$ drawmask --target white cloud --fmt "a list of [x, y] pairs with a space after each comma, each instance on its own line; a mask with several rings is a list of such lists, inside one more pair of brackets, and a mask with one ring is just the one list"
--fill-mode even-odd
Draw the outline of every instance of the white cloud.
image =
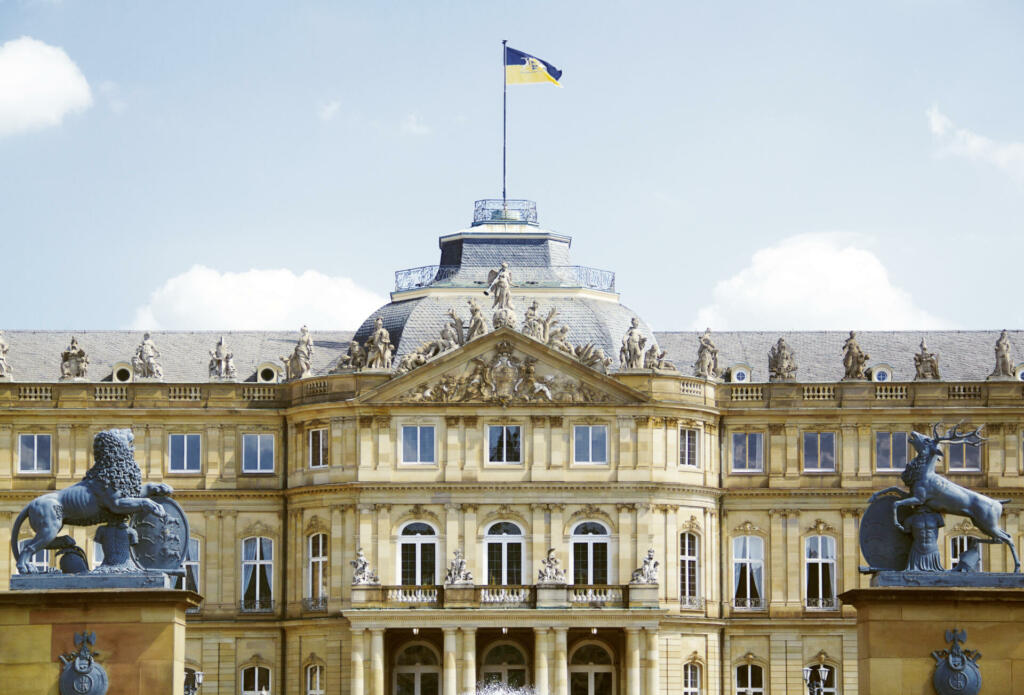
[[409, 113], [402, 122], [400, 128], [401, 133], [407, 135], [420, 136], [430, 134], [431, 128], [423, 122], [421, 118], [416, 113]]
[[89, 108], [93, 101], [89, 84], [78, 67], [61, 48], [48, 45], [31, 37], [21, 37], [0, 45], [0, 137], [26, 131], [59, 125], [66, 115]]
[[957, 156], [994, 165], [1020, 181], [1024, 181], [1024, 142], [999, 142], [966, 129], [956, 127], [951, 119], [939, 111], [938, 106], [932, 106], [926, 113], [929, 123], [930, 130], [939, 148], [939, 154], [946, 156]]
[[700, 309], [691, 327], [698, 330], [709, 326], [714, 330], [761, 330], [778, 329], [801, 330], [847, 330], [852, 328], [868, 330], [929, 329], [949, 327], [947, 323], [918, 307], [909, 293], [893, 284], [885, 267], [879, 258], [854, 236], [835, 233], [796, 235], [754, 253], [749, 265], [715, 286], [713, 303]]
[[320, 120], [324, 122], [327, 122], [333, 119], [337, 114], [340, 108], [340, 101], [336, 100], [332, 100], [323, 104], [318, 108], [317, 113]]
[[384, 298], [357, 285], [349, 278], [328, 276], [315, 271], [307, 271], [299, 275], [287, 269], [262, 270], [254, 269], [237, 273], [220, 271], [197, 265], [187, 271], [169, 279], [151, 294], [147, 303], [136, 310], [133, 327], [140, 329], [290, 329], [303, 324], [333, 329], [355, 329], [374, 310], [386, 302]]

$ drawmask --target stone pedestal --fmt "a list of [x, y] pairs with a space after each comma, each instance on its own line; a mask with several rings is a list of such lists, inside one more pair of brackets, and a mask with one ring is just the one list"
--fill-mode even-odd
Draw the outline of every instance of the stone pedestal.
[[658, 598], [659, 586], [656, 584], [630, 584], [628, 588], [629, 594], [629, 608], [651, 608], [655, 609], [659, 608], [659, 596]]
[[444, 584], [444, 604], [446, 608], [470, 608], [475, 607], [474, 599], [475, 591], [474, 585], [470, 584]]
[[982, 678], [982, 692], [1024, 693], [1024, 647], [1021, 640], [1021, 627], [1024, 623], [1024, 590], [993, 587], [943, 587], [885, 586], [847, 591], [839, 597], [845, 603], [857, 608], [859, 687], [863, 693], [933, 693], [932, 680], [937, 665], [930, 652], [950, 648], [945, 639], [945, 632], [955, 628], [967, 632], [964, 648], [981, 651], [982, 657], [978, 664]]
[[0, 593], [0, 668], [5, 691], [22, 695], [55, 695], [62, 668], [59, 655], [75, 651], [74, 633], [95, 632], [98, 660], [109, 676], [111, 695], [147, 695], [154, 693], [182, 695], [184, 686], [185, 610], [199, 605], [202, 597], [192, 592], [162, 589], [89, 589], [85, 590], [28, 590]]
[[536, 587], [536, 607], [539, 609], [568, 608], [570, 604], [568, 597], [568, 587], [563, 584], [538, 584]]

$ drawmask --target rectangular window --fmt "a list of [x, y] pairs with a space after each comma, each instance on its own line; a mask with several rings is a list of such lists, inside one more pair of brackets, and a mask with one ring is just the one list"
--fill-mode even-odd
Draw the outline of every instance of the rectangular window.
[[603, 464], [607, 463], [607, 426], [600, 426], [579, 425], [574, 427], [574, 462], [579, 463], [596, 463]]
[[875, 450], [876, 470], [883, 471], [900, 471], [905, 468], [908, 458], [908, 438], [906, 432], [896, 432], [882, 431], [876, 433], [876, 443]]
[[433, 426], [402, 426], [402, 462], [407, 463], [418, 463], [433, 464], [435, 460], [435, 435]]
[[174, 473], [197, 472], [201, 471], [200, 446], [200, 434], [170, 434], [169, 439], [169, 470]]
[[813, 472], [822, 471], [836, 471], [835, 452], [835, 434], [831, 432], [805, 432], [803, 436], [804, 470]]
[[51, 472], [51, 434], [20, 434], [19, 439], [19, 472], [26, 473], [36, 473]]
[[947, 471], [951, 472], [958, 471], [977, 472], [981, 470], [981, 446], [972, 446], [966, 443], [951, 443], [947, 445]]
[[309, 430], [308, 446], [309, 448], [309, 468], [314, 469], [325, 468], [329, 465], [328, 450], [328, 431], [324, 428]]
[[270, 473], [274, 471], [274, 434], [244, 434], [243, 439], [243, 473]]
[[733, 568], [734, 606], [738, 609], [760, 609], [764, 607], [763, 596], [763, 570], [764, 564], [763, 539], [755, 536], [741, 536], [733, 539]]
[[199, 593], [199, 570], [200, 566], [199, 549], [199, 540], [190, 537], [185, 556], [182, 563], [182, 568], [185, 572], [184, 576], [175, 577], [174, 582], [174, 588], [179, 589], [183, 589], [194, 592]]
[[685, 428], [680, 430], [679, 451], [680, 455], [679, 462], [680, 466], [695, 468], [699, 467], [698, 448], [698, 431], [695, 429], [687, 429]]
[[973, 537], [960, 535], [962, 536], [953, 536], [949, 538], [949, 544], [950, 550], [949, 557], [950, 561], [948, 569], [954, 569], [960, 560], [961, 555], [969, 550], [972, 544], [978, 549], [978, 559], [976, 568], [967, 570], [968, 571], [982, 571], [982, 561], [980, 549], [976, 538], [973, 543], [968, 540]]
[[763, 472], [763, 433], [733, 433], [733, 472]]
[[488, 426], [489, 461], [499, 463], [521, 463], [520, 426]]
[[691, 533], [683, 533], [680, 537], [680, 595], [681, 607], [699, 607], [698, 601], [699, 591], [698, 584], [699, 570], [698, 539], [696, 535]]
[[273, 540], [265, 537], [251, 537], [243, 540], [242, 575], [242, 597], [241, 607], [243, 611], [273, 611]]

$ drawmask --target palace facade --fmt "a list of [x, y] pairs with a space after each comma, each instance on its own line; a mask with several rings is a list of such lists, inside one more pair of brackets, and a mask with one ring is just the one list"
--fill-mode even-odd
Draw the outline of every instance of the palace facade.
[[[480, 201], [471, 228], [440, 238], [441, 263], [397, 273], [392, 299], [355, 332], [154, 333], [89, 331], [69, 332], [6, 331], [0, 350], [0, 522], [7, 542], [14, 517], [33, 496], [78, 481], [91, 464], [91, 437], [102, 428], [131, 428], [145, 480], [170, 483], [189, 516], [193, 538], [182, 584], [204, 595], [202, 606], [188, 616], [187, 665], [206, 675], [200, 692], [228, 695], [463, 695], [483, 680], [531, 685], [539, 695], [768, 694], [804, 693], [803, 667], [826, 666], [825, 693], [858, 693], [855, 612], [837, 596], [869, 582], [859, 571], [858, 521], [872, 491], [896, 484], [909, 457], [907, 433], [943, 422], [985, 427], [983, 446], [950, 445], [941, 465], [950, 479], [1000, 498], [1011, 498], [1004, 525], [1021, 544], [1023, 388], [1011, 353], [1017, 332], [720, 333], [655, 332], [618, 300], [613, 273], [570, 264], [568, 237], [538, 228], [531, 204]], [[952, 517], [941, 533], [945, 559], [951, 566], [975, 528]], [[984, 569], [1013, 569], [1006, 546], [983, 545]], [[100, 551], [84, 529], [70, 530], [94, 562]], [[16, 569], [10, 553], [0, 564], [0, 587]], [[55, 559], [40, 552], [35, 567], [53, 566]]]

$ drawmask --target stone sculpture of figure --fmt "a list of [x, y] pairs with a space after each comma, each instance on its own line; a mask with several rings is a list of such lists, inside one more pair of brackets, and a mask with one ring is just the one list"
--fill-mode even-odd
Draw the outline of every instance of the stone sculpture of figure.
[[945, 525], [942, 515], [922, 507], [907, 518], [904, 523], [912, 536], [913, 540], [908, 558], [907, 571], [944, 571], [938, 540], [939, 529]]
[[378, 316], [374, 323], [374, 329], [366, 343], [366, 366], [371, 369], [391, 369], [394, 347], [390, 340], [389, 332], [384, 327], [382, 318]]
[[934, 353], [928, 351], [924, 338], [922, 338], [920, 345], [920, 352], [914, 355], [914, 361], [916, 372], [915, 380], [940, 380], [940, 376], [938, 362], [938, 356]]
[[548, 338], [547, 343], [550, 347], [570, 355], [574, 355], [574, 349], [567, 339], [567, 335], [570, 329], [569, 325], [562, 325], [552, 331]]
[[648, 550], [647, 554], [642, 563], [641, 567], [633, 571], [630, 584], [658, 584], [658, 571], [660, 563], [654, 559], [655, 555], [654, 548]]
[[846, 340], [843, 347], [844, 352], [843, 363], [845, 372], [843, 380], [865, 380], [868, 378], [865, 372], [865, 366], [870, 356], [862, 351], [856, 339], [856, 332], [851, 330], [849, 336]]
[[588, 344], [575, 346], [573, 350], [574, 356], [585, 365], [600, 372], [606, 373], [612, 363], [612, 359], [606, 356], [603, 350], [592, 343], [586, 343]]
[[379, 585], [380, 581], [375, 571], [371, 569], [361, 547], [357, 549], [356, 558], [349, 563], [354, 569], [352, 583], [354, 585]]
[[311, 376], [311, 362], [313, 351], [313, 342], [308, 327], [304, 325], [300, 330], [300, 337], [291, 355], [280, 357], [285, 366], [286, 380], [294, 380], [306, 378]]
[[10, 379], [12, 376], [12, 371], [7, 360], [7, 356], [9, 349], [8, 344], [0, 332], [0, 379]]
[[667, 352], [659, 348], [657, 344], [652, 344], [645, 354], [644, 361], [644, 368], [648, 369], [652, 369], [676, 371], [675, 365], [666, 358]]
[[224, 337], [221, 336], [214, 349], [210, 351], [209, 374], [210, 378], [215, 379], [234, 379], [237, 374], [233, 359], [233, 354], [227, 346]]
[[639, 318], [633, 317], [631, 321], [631, 325], [622, 339], [622, 345], [620, 349], [620, 360], [621, 368], [628, 369], [637, 369], [643, 367], [644, 355], [644, 348], [646, 344], [646, 339], [643, 335], [639, 327]]
[[474, 580], [471, 572], [468, 570], [463, 552], [460, 548], [454, 551], [454, 559], [449, 563], [444, 582], [446, 585], [461, 584], [473, 584]]
[[991, 380], [1008, 379], [1013, 379], [1013, 367], [1011, 357], [1011, 347], [1007, 331], [1003, 330], [996, 342], [995, 347], [995, 368], [988, 378]]
[[710, 328], [707, 328], [703, 334], [699, 337], [699, 343], [696, 363], [694, 365], [694, 372], [695, 376], [711, 379], [717, 378], [720, 374], [718, 363], [718, 350], [712, 341]]
[[769, 352], [769, 367], [770, 381], [794, 381], [797, 368], [794, 355], [784, 338], [780, 337], [777, 343]]
[[555, 548], [549, 548], [545, 558], [541, 560], [541, 566], [538, 571], [538, 584], [566, 584], [567, 582], [565, 569], [560, 568]]
[[61, 355], [62, 359], [61, 366], [61, 380], [74, 379], [81, 379], [86, 377], [87, 368], [89, 364], [87, 355], [79, 345], [76, 337], [72, 337], [70, 344]]
[[441, 336], [442, 340], [446, 345], [450, 342], [454, 342], [454, 346], [445, 349], [452, 349], [459, 346], [464, 345], [467, 339], [465, 335], [463, 320], [456, 314], [454, 309], [449, 309], [448, 312], [449, 321], [442, 330]]
[[474, 298], [470, 298], [468, 301], [470, 309], [470, 320], [466, 342], [471, 341], [486, 334], [487, 330], [486, 323], [481, 308]]
[[366, 364], [366, 353], [357, 340], [351, 340], [346, 354], [340, 357], [336, 365], [332, 371], [334, 373], [349, 369], [362, 369]]
[[490, 270], [487, 280], [488, 288], [487, 292], [493, 294], [493, 298], [492, 309], [507, 309], [511, 308], [511, 287], [512, 283], [511, 272], [507, 262], [502, 262], [499, 270]]
[[162, 368], [158, 362], [160, 354], [151, 338], [150, 333], [145, 333], [142, 341], [136, 349], [135, 354], [131, 360], [135, 378], [162, 379], [163, 377]]
[[455, 349], [461, 345], [459, 332], [453, 322], [448, 322], [442, 328], [439, 342], [440, 352], [446, 352]]
[[427, 363], [427, 357], [425, 353], [426, 349], [430, 346], [430, 342], [421, 345], [418, 349], [403, 356], [399, 361], [396, 370], [396, 374], [405, 374]]
[[541, 341], [545, 341], [543, 322], [538, 314], [539, 304], [535, 299], [526, 310], [524, 316], [522, 330], [523, 334]]

